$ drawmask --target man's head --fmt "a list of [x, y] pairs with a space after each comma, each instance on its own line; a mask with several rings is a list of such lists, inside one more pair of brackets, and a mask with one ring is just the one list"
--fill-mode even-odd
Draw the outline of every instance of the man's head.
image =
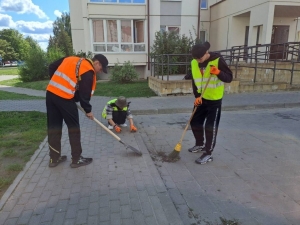
[[197, 44], [192, 47], [192, 52], [191, 50], [192, 56], [192, 57], [198, 61], [198, 63], [202, 63], [209, 58], [209, 54], [208, 51], [210, 47], [210, 43], [208, 42], [206, 42], [202, 44]]
[[107, 59], [104, 55], [100, 54], [96, 54], [92, 59], [94, 68], [96, 73], [101, 72], [107, 73], [108, 60]]
[[116, 102], [115, 101], [115, 105], [117, 105], [120, 109], [124, 109], [122, 108], [127, 107], [127, 101], [125, 97], [123, 96], [119, 96]]

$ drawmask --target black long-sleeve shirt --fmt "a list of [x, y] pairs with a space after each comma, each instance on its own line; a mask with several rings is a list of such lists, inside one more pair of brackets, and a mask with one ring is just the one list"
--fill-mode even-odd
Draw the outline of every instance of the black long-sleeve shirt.
[[[79, 100], [81, 107], [86, 111], [84, 112], [89, 113], [92, 111], [92, 107], [90, 103], [92, 89], [94, 72], [95, 71], [91, 70], [81, 75], [81, 79], [79, 82], [79, 88], [75, 93], [74, 99], [77, 103]], [[54, 74], [57, 69], [66, 57], [64, 57], [50, 64], [48, 68], [50, 78]]]
[[[219, 53], [211, 52], [210, 51], [210, 56], [207, 60], [202, 63], [199, 63], [199, 68], [203, 68], [205, 69], [209, 62], [219, 58], [219, 62], [218, 69], [220, 70], [220, 74], [217, 76], [222, 82], [229, 83], [232, 81], [233, 77], [232, 72], [223, 58]], [[202, 96], [200, 95], [202, 94], [197, 92], [197, 88], [195, 84], [194, 79], [192, 79], [192, 83], [193, 91], [195, 98]], [[203, 101], [207, 101], [210, 102], [210, 100], [207, 100], [203, 99]], [[222, 100], [222, 99], [220, 100], [216, 100], [221, 102]]]

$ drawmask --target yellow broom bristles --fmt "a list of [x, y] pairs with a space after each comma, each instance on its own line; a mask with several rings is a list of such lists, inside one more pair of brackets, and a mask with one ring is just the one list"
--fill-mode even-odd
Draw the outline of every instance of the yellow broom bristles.
[[179, 152], [180, 150], [181, 152], [181, 144], [179, 143], [175, 146], [174, 150]]

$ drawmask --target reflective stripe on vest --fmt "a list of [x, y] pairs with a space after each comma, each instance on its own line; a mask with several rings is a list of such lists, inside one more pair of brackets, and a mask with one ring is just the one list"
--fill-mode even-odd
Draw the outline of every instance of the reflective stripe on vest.
[[65, 58], [61, 64], [57, 69], [53, 75], [47, 87], [47, 90], [63, 98], [68, 99], [72, 99], [74, 96], [76, 90], [76, 86], [81, 77], [80, 76], [85, 73], [91, 70], [94, 71], [94, 74], [91, 94], [92, 96], [96, 87], [96, 75], [92, 64], [88, 61], [83, 58], [72, 56], [69, 57]]
[[[102, 116], [105, 120], [106, 119], [107, 113], [106, 114], [107, 106], [108, 105], [114, 104], [117, 100], [118, 99], [112, 99], [114, 100], [110, 100], [104, 108], [102, 112]], [[113, 106], [112, 105], [113, 111], [127, 111], [128, 109], [128, 107], [125, 107], [121, 110], [119, 110], [119, 108], [115, 106]]]
[[[192, 73], [194, 82], [197, 88], [197, 93], [201, 93], [205, 86], [210, 76], [210, 66], [214, 66], [218, 68], [219, 60], [219, 58], [209, 62], [206, 67], [203, 75], [201, 74], [198, 62], [194, 58], [191, 62]], [[212, 75], [212, 77], [203, 96], [201, 96], [205, 99], [210, 100], [217, 100], [222, 99], [224, 91], [224, 84], [216, 75]]]

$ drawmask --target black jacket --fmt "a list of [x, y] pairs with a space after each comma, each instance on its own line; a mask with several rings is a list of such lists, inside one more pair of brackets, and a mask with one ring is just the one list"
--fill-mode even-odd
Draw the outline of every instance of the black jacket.
[[[80, 102], [81, 107], [85, 110], [86, 113], [90, 113], [92, 111], [92, 107], [90, 103], [92, 89], [94, 72], [95, 71], [91, 70], [81, 75], [81, 79], [79, 82], [79, 90], [76, 91], [75, 94], [74, 98], [75, 102]], [[64, 57], [50, 64], [48, 70], [49, 68], [49, 76], [52, 77], [55, 72], [60, 65], [66, 57]]]
[[[219, 58], [219, 63], [218, 68], [221, 72], [220, 73], [217, 77], [222, 81], [226, 83], [230, 83], [232, 81], [233, 77], [232, 72], [223, 58], [219, 53], [211, 52], [209, 52], [210, 56], [208, 60], [204, 61], [203, 63], [199, 63], [199, 68], [203, 68], [205, 69], [208, 63], [218, 58]], [[195, 98], [202, 96], [200, 95], [202, 94], [197, 92], [197, 88], [195, 84], [194, 79], [192, 79], [192, 83], [193, 91]], [[211, 100], [207, 100], [203, 99], [203, 103], [207, 101], [207, 103], [212, 102]], [[221, 102], [222, 100], [221, 98], [220, 100], [216, 100]], [[213, 102], [215, 102], [214, 100]]]

